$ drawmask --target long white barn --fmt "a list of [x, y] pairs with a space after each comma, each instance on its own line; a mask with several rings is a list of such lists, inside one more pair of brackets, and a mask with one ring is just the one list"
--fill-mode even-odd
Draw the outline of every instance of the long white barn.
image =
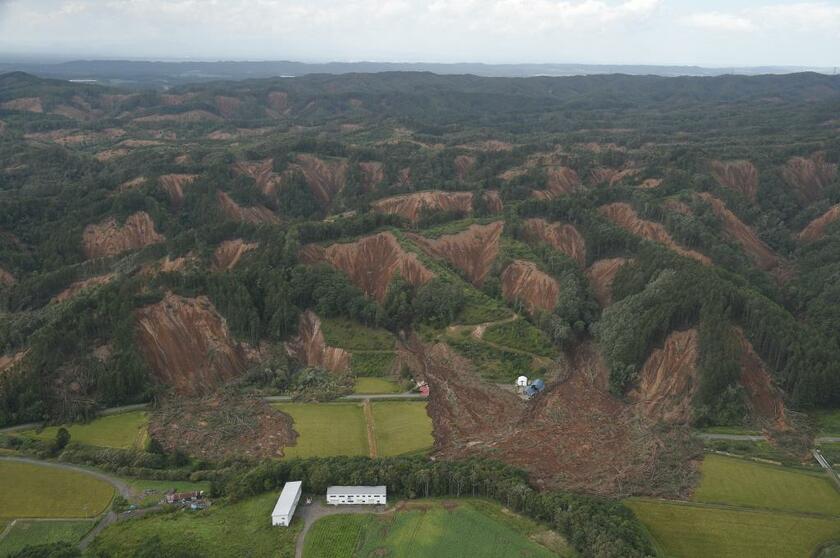
[[302, 481], [286, 482], [272, 513], [272, 526], [288, 526], [291, 521], [302, 492]]
[[327, 503], [333, 505], [367, 504], [371, 505], [386, 504], [387, 497], [386, 496], [387, 490], [385, 485], [379, 486], [332, 486], [327, 489]]

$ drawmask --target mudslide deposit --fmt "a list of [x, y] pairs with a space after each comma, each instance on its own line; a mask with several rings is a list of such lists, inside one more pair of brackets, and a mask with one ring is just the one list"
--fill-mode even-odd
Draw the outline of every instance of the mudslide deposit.
[[723, 202], [708, 193], [701, 193], [697, 195], [712, 207], [713, 212], [722, 221], [724, 230], [729, 237], [741, 246], [743, 250], [756, 266], [767, 271], [774, 269], [779, 265], [779, 260], [770, 248], [762, 241], [758, 237], [754, 231], [729, 210]]
[[51, 299], [50, 303], [59, 303], [71, 299], [83, 291], [92, 288], [109, 283], [117, 276], [113, 273], [97, 276], [75, 282], [55, 296]]
[[162, 301], [135, 311], [137, 345], [157, 381], [170, 388], [179, 395], [190, 396], [210, 393], [223, 384], [240, 376], [246, 370], [246, 353], [244, 347], [233, 339], [224, 320], [218, 313], [207, 297], [187, 298], [168, 293]]
[[631, 261], [625, 258], [615, 258], [605, 259], [596, 261], [586, 272], [594, 297], [602, 307], [608, 307], [612, 302], [612, 286], [616, 276], [622, 266]]
[[634, 176], [638, 174], [640, 170], [631, 168], [627, 169], [615, 169], [603, 167], [599, 167], [590, 171], [590, 181], [592, 185], [600, 185], [605, 184], [612, 186], [621, 182], [626, 178]]
[[167, 174], [159, 177], [159, 182], [162, 188], [166, 191], [174, 205], [178, 206], [182, 204], [184, 199], [184, 187], [189, 185], [197, 179], [199, 175], [193, 174]]
[[216, 271], [226, 271], [234, 268], [244, 254], [258, 247], [258, 243], [247, 243], [241, 239], [234, 239], [221, 242], [214, 251], [213, 258], [213, 269]]
[[755, 166], [751, 162], [743, 160], [727, 161], [712, 160], [710, 164], [711, 173], [715, 180], [723, 187], [733, 191], [739, 192], [752, 202], [756, 202], [756, 197], [758, 190], [758, 172]]
[[547, 189], [534, 191], [532, 195], [538, 199], [554, 199], [560, 196], [573, 193], [581, 187], [581, 182], [579, 176], [573, 169], [562, 166], [551, 166], [546, 168]]
[[362, 177], [362, 184], [365, 189], [369, 191], [377, 186], [385, 180], [384, 167], [383, 163], [376, 161], [369, 161], [365, 162], [360, 162], [359, 167]]
[[509, 302], [521, 302], [532, 316], [540, 311], [549, 312], [553, 311], [557, 304], [559, 293], [559, 284], [553, 277], [539, 270], [533, 262], [521, 260], [514, 260], [504, 271], [501, 276], [502, 292], [505, 299]]
[[646, 239], [662, 244], [680, 255], [691, 258], [705, 265], [710, 265], [711, 261], [708, 257], [695, 251], [680, 247], [673, 239], [662, 224], [641, 219], [633, 208], [627, 203], [619, 202], [600, 207], [599, 212], [605, 217], [616, 225], [631, 233]]
[[128, 217], [123, 225], [119, 226], [113, 217], [99, 224], [88, 225], [83, 232], [82, 243], [84, 252], [87, 258], [92, 258], [112, 256], [128, 251], [135, 250], [164, 241], [164, 236], [156, 232], [154, 223], [149, 215], [145, 212], [137, 212]]
[[13, 274], [1, 268], [0, 269], [0, 285], [4, 285], [9, 286], [15, 284], [16, 280]]
[[582, 267], [586, 261], [586, 245], [583, 237], [574, 226], [568, 224], [552, 223], [540, 218], [531, 218], [524, 221], [522, 225], [522, 232], [528, 242], [544, 242], [576, 261]]
[[296, 163], [291, 167], [298, 168], [303, 174], [310, 189], [317, 200], [325, 207], [329, 205], [333, 199], [346, 185], [348, 169], [348, 164], [346, 160], [323, 160], [308, 154], [297, 155]]
[[463, 181], [474, 167], [476, 163], [475, 157], [464, 155], [457, 155], [454, 160], [454, 164], [457, 178]]
[[824, 153], [820, 152], [813, 154], [810, 158], [800, 157], [790, 158], [782, 172], [783, 178], [795, 191], [800, 200], [804, 203], [813, 203], [821, 198], [826, 187], [831, 184], [837, 175], [838, 165], [825, 161]]
[[457, 269], [461, 270], [470, 282], [477, 286], [481, 286], [499, 252], [500, 239], [504, 225], [502, 220], [485, 225], [471, 225], [467, 230], [451, 235], [444, 235], [436, 239], [429, 239], [416, 234], [407, 233], [408, 237], [429, 255], [444, 259]]
[[753, 347], [740, 328], [734, 328], [741, 349], [740, 362], [741, 371], [740, 382], [745, 389], [748, 403], [752, 417], [760, 424], [774, 430], [788, 430], [788, 426], [782, 394], [774, 384], [773, 380], [764, 363], [755, 351]]
[[285, 344], [288, 354], [306, 366], [322, 368], [334, 373], [343, 373], [350, 370], [351, 354], [343, 349], [326, 345], [325, 339], [321, 327], [321, 321], [314, 312], [307, 310], [299, 318], [299, 335]]
[[798, 236], [800, 240], [808, 242], [819, 240], [824, 237], [826, 228], [832, 223], [840, 219], [840, 203], [831, 208], [822, 215], [812, 221], [800, 232]]
[[273, 171], [274, 159], [269, 158], [258, 161], [246, 161], [238, 162], [233, 165], [234, 172], [252, 178], [262, 193], [268, 196], [273, 196], [282, 182], [282, 177]]
[[385, 232], [362, 238], [352, 243], [334, 244], [325, 248], [317, 245], [307, 245], [301, 249], [300, 258], [303, 263], [310, 264], [325, 262], [347, 274], [351, 282], [359, 288], [367, 295], [381, 302], [385, 299], [388, 287], [395, 274], [399, 273], [401, 277], [412, 285], [421, 286], [433, 278], [434, 274], [425, 267], [416, 255], [405, 251], [391, 232]]
[[692, 419], [692, 400], [698, 386], [697, 358], [699, 353], [698, 334], [696, 330], [690, 329], [685, 331], [673, 331], [665, 340], [663, 346], [652, 351], [639, 374], [638, 384], [628, 395], [631, 400], [635, 402], [642, 415], [657, 422], [665, 422], [688, 425]]
[[27, 98], [20, 98], [4, 102], [5, 103], [0, 104], [1, 109], [39, 113], [44, 113], [41, 99], [38, 97], [29, 97]]

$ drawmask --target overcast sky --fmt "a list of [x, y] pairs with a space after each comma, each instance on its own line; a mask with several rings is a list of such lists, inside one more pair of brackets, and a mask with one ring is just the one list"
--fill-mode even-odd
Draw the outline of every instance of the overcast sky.
[[520, 0], [0, 0], [0, 54], [103, 58], [244, 60], [470, 62], [528, 62], [638, 64], [695, 64], [713, 66], [763, 65], [840, 66], [840, 0]]

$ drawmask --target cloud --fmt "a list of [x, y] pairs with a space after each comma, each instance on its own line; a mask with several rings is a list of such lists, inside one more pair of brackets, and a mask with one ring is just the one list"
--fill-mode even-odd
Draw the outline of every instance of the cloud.
[[718, 12], [705, 12], [692, 14], [683, 19], [683, 23], [693, 27], [709, 30], [718, 31], [742, 32], [755, 30], [756, 26], [749, 18], [738, 15]]

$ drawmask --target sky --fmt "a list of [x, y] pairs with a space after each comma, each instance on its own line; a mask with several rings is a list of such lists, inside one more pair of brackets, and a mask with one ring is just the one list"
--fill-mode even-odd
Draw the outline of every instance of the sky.
[[0, 51], [5, 57], [116, 58], [167, 60], [292, 60], [308, 62], [345, 61], [629, 64], [693, 64], [707, 66], [736, 66], [783, 65], [817, 67], [840, 66], [840, 0], [308, 0], [0, 0]]

